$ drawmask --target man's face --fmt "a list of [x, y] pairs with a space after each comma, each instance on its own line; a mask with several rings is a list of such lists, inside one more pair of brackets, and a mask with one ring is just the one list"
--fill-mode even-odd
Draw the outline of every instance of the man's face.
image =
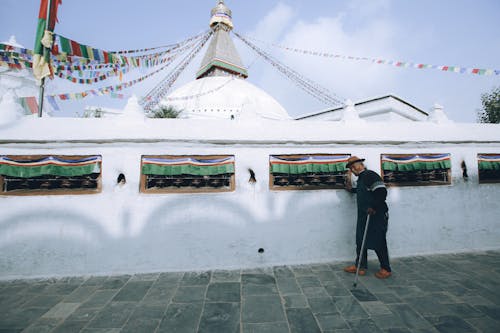
[[365, 169], [364, 164], [361, 162], [356, 162], [350, 166], [350, 170], [357, 176]]

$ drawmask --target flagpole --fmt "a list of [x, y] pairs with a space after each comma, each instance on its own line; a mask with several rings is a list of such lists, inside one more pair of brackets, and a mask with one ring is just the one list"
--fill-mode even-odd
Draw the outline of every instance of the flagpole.
[[[45, 81], [45, 77], [41, 78], [41, 82], [39, 94], [39, 102], [38, 113], [38, 117], [42, 117], [43, 109], [44, 97]], [[49, 25], [50, 21], [51, 4], [51, 0], [48, 0], [47, 11], [47, 17], [45, 31], [48, 30]], [[48, 55], [48, 51], [49, 51], [44, 45], [43, 47], [43, 55], [44, 59], [46, 59]]]

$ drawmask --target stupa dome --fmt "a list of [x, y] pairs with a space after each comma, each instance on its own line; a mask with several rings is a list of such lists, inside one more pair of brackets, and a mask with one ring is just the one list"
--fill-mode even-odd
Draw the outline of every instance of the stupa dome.
[[281, 120], [291, 119], [285, 109], [272, 97], [261, 89], [241, 78], [233, 76], [211, 76], [192, 81], [179, 88], [162, 101], [162, 105], [172, 106], [181, 112], [180, 118], [199, 118], [226, 119], [237, 118], [241, 116], [243, 112], [250, 110], [263, 118]]

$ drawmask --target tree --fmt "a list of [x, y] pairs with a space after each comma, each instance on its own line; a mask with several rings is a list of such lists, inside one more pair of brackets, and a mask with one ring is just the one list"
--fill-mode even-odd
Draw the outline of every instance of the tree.
[[491, 93], [485, 93], [481, 95], [482, 109], [478, 111], [478, 121], [482, 123], [500, 123], [500, 86], [492, 89]]
[[161, 106], [159, 109], [155, 110], [151, 113], [149, 117], [152, 118], [178, 118], [178, 117], [180, 113], [177, 109], [172, 106]]

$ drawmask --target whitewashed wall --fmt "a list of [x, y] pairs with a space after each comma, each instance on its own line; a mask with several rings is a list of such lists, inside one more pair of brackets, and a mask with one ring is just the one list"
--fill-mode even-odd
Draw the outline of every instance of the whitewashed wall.
[[[103, 193], [92, 195], [66, 196], [0, 197], [0, 279], [23, 277], [101, 274], [252, 267], [265, 265], [319, 262], [352, 259], [354, 254], [355, 197], [343, 190], [295, 191], [269, 191], [269, 155], [295, 153], [347, 153], [365, 157], [369, 168], [380, 173], [380, 153], [451, 153], [453, 184], [448, 186], [389, 188], [390, 223], [388, 240], [391, 257], [400, 256], [500, 248], [500, 184], [478, 185], [476, 153], [500, 153], [500, 143], [412, 143], [395, 145], [385, 144], [298, 144], [282, 143], [214, 144], [171, 142], [137, 143], [77, 143], [3, 144], [0, 154], [101, 154], [103, 158]], [[234, 154], [236, 158], [236, 192], [215, 194], [139, 194], [140, 158], [142, 154]], [[468, 164], [469, 180], [463, 181], [460, 164], [463, 159]], [[127, 184], [121, 188], [115, 184], [119, 173], [125, 173]], [[248, 184], [248, 167], [256, 172], [257, 184]], [[266, 250], [262, 255], [257, 252], [259, 248]]]

